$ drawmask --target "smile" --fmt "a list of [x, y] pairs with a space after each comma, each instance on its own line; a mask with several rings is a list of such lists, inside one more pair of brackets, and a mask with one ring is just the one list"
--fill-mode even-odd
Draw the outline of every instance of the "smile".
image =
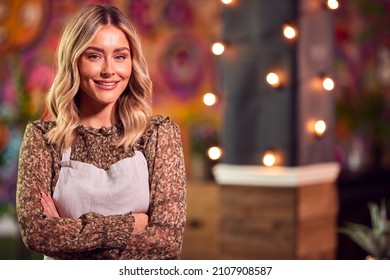
[[97, 81], [93, 81], [96, 83], [100, 85], [107, 86], [112, 86], [118, 83], [118, 81], [114, 82], [116, 81], [112, 82], [107, 82]]
[[111, 90], [116, 88], [119, 82], [120, 81], [94, 81], [98, 88], [105, 90]]

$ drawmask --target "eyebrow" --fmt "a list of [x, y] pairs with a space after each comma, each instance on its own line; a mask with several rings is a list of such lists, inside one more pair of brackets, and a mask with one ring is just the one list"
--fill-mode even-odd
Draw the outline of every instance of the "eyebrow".
[[[98, 52], [105, 53], [104, 49], [102, 48], [97, 47], [93, 46], [90, 46], [85, 49], [87, 50], [93, 50]], [[130, 52], [130, 49], [127, 47], [122, 47], [114, 49], [114, 52], [119, 52], [126, 51]]]

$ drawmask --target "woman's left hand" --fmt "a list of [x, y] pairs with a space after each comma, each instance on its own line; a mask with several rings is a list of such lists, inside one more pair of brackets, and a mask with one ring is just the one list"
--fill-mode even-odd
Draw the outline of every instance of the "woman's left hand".
[[59, 215], [53, 200], [51, 196], [44, 193], [41, 193], [41, 201], [45, 214], [50, 217], [60, 217], [60, 215]]

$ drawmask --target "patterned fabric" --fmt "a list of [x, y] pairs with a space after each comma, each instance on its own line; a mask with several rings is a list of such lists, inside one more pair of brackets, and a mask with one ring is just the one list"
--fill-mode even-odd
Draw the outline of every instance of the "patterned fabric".
[[[60, 168], [61, 152], [56, 146], [47, 143], [45, 134], [54, 126], [54, 122], [44, 121], [35, 121], [27, 125], [19, 157], [19, 168], [16, 199], [17, 214], [22, 238], [28, 248], [57, 259], [178, 259], [180, 254], [186, 217], [186, 205], [185, 174], [182, 145], [179, 127], [165, 116], [154, 116], [150, 128], [138, 142], [135, 148], [143, 152], [148, 163], [150, 178], [150, 221], [145, 230], [138, 234], [132, 235], [134, 220], [132, 213], [106, 216], [96, 213], [85, 213], [77, 219], [45, 216], [40, 200], [41, 192], [53, 194]], [[117, 138], [121, 130], [120, 126], [98, 129], [79, 126], [77, 136], [73, 142], [71, 159], [92, 164], [100, 168], [107, 169], [117, 161], [134, 155], [134, 147], [128, 150], [111, 145]]]

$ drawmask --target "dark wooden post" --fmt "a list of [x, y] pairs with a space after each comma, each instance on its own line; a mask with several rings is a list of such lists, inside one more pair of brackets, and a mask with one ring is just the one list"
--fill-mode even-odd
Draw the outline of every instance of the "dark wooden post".
[[[319, 0], [236, 0], [235, 4], [226, 8], [224, 14], [224, 39], [228, 47], [221, 60], [225, 106], [222, 145], [225, 154], [222, 163], [214, 166], [214, 175], [221, 188], [221, 232], [219, 245], [221, 258], [286, 259], [331, 259], [335, 257], [338, 202], [335, 183], [339, 170], [338, 164], [333, 161], [333, 93], [322, 88], [321, 78], [326, 75], [332, 77], [333, 57], [333, 16], [331, 11], [325, 9]], [[265, 152], [271, 149], [277, 154], [277, 166], [267, 167], [262, 165], [262, 158]], [[297, 28], [298, 36], [290, 41], [282, 35], [282, 26], [287, 23]], [[281, 85], [274, 89], [264, 80], [269, 72], [279, 73]], [[314, 122], [321, 119], [326, 125], [326, 132], [320, 137], [314, 133]]]

